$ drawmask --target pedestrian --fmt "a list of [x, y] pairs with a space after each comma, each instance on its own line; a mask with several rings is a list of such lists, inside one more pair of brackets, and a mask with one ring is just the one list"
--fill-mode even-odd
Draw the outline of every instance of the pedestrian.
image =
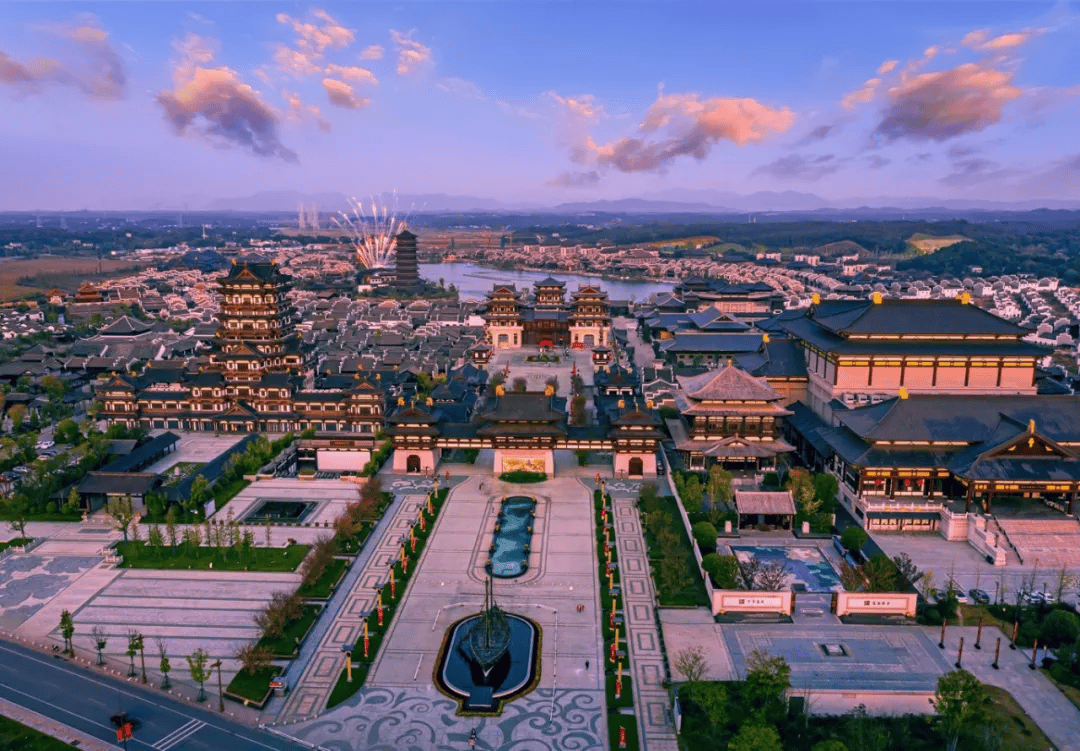
[[590, 665], [590, 661], [588, 660], [586, 660], [585, 665], [585, 669], [588, 670], [589, 670]]

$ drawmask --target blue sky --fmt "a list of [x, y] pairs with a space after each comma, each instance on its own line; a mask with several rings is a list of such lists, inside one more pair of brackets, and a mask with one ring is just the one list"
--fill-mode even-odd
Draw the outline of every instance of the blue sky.
[[802, 190], [839, 202], [886, 196], [1080, 200], [1080, 148], [1073, 133], [1080, 111], [1080, 11], [1065, 2], [585, 2], [210, 3], [33, 3], [0, 5], [0, 138], [5, 147], [0, 209], [197, 207], [203, 200], [275, 190], [353, 194], [437, 192], [495, 198], [510, 204], [692, 194], [688, 191]]

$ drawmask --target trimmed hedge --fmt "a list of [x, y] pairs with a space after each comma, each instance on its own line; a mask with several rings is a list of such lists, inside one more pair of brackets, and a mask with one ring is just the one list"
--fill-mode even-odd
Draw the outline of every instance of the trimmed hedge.
[[543, 482], [548, 479], [547, 474], [542, 472], [534, 472], [523, 470], [515, 470], [517, 471], [505, 472], [499, 475], [499, 479], [505, 482], [522, 484]]

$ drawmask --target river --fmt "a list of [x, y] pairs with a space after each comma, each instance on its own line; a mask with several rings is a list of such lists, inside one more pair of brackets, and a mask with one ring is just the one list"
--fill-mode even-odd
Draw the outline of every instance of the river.
[[437, 284], [441, 278], [446, 285], [455, 285], [462, 300], [468, 299], [483, 300], [496, 283], [514, 283], [520, 289], [550, 276], [567, 284], [567, 301], [573, 290], [583, 283], [599, 284], [608, 294], [610, 300], [624, 300], [642, 301], [653, 293], [670, 291], [673, 284], [660, 282], [607, 280], [598, 277], [557, 271], [550, 272], [496, 269], [463, 262], [450, 262], [438, 264], [419, 264], [420, 277]]

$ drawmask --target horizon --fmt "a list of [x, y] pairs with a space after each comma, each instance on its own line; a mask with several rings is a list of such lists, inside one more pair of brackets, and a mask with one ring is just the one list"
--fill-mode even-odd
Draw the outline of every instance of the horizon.
[[723, 206], [722, 197], [792, 191], [836, 208], [889, 207], [889, 202], [982, 202], [1080, 206], [1080, 151], [1069, 141], [1080, 107], [1080, 15], [1069, 3], [770, 2], [752, 5], [689, 3], [619, 3], [403, 3], [390, 7], [364, 3], [42, 3], [2, 6], [0, 30], [0, 104], [8, 114], [0, 128], [7, 149], [0, 212], [207, 210], [215, 203], [276, 192], [354, 196], [431, 194], [493, 201], [510, 210], [629, 199]]

